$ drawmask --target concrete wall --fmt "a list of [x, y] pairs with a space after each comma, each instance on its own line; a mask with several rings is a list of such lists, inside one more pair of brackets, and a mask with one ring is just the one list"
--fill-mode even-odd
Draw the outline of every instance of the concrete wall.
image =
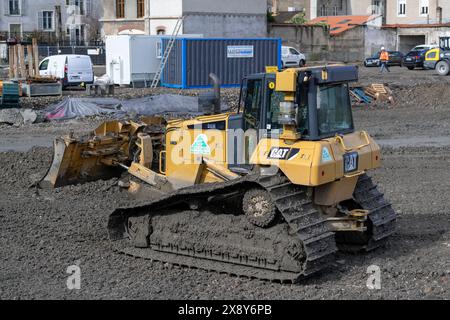
[[365, 57], [373, 56], [376, 53], [380, 51], [381, 47], [385, 47], [387, 50], [391, 50], [393, 51], [397, 50], [397, 35], [395, 30], [368, 26], [365, 30], [365, 40], [364, 38], [365, 43], [364, 48], [365, 46], [364, 53]]
[[329, 29], [321, 26], [281, 24], [274, 24], [269, 26], [269, 37], [282, 38], [283, 42], [283, 45], [295, 47], [305, 54], [307, 60], [327, 60], [329, 53]]
[[331, 37], [328, 29], [320, 26], [310, 26], [282, 24], [274, 24], [269, 26], [269, 37], [281, 37], [283, 40], [283, 45], [295, 47], [306, 55], [307, 60], [312, 61], [336, 61], [351, 62], [362, 61], [367, 57], [372, 55], [380, 50], [381, 46], [385, 46], [390, 50], [395, 50], [397, 46], [397, 34], [395, 29], [390, 29], [371, 26], [358, 26], [347, 31]]
[[352, 62], [357, 61], [362, 61], [365, 57], [365, 52], [364, 48], [365, 44], [364, 37], [366, 27], [362, 26], [358, 26], [330, 38], [330, 59], [334, 61]]
[[186, 34], [202, 34], [206, 37], [244, 38], [267, 37], [267, 19], [266, 15], [228, 14], [199, 13], [197, 14], [192, 13], [187, 15], [186, 13], [183, 28], [183, 32]]
[[181, 16], [185, 17], [180, 33], [189, 34], [202, 34], [206, 37], [234, 37], [238, 38], [261, 37], [267, 37], [267, 0], [229, 0], [225, 1], [221, 0], [209, 0], [205, 6], [205, 0], [154, 0], [150, 2], [150, 34], [156, 34], [157, 27], [164, 27], [167, 34], [172, 34], [178, 18]]
[[[262, 14], [266, 14], [267, 10], [267, 0], [206, 0], [182, 0], [183, 12], [188, 13], [194, 12], [199, 13], [222, 13], [249, 14], [259, 15]], [[163, 2], [167, 2], [167, 0], [162, 0]], [[153, 0], [158, 3], [158, 0]]]

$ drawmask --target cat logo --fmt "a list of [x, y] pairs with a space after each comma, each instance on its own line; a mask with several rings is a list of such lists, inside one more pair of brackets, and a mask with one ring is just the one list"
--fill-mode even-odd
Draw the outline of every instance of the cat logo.
[[274, 147], [270, 150], [268, 158], [270, 159], [283, 160], [291, 160], [296, 157], [299, 153], [300, 149], [296, 148], [290, 149], [292, 148], [282, 148]]

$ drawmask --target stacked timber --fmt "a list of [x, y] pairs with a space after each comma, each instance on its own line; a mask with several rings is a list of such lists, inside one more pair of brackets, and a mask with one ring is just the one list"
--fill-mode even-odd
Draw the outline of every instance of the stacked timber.
[[44, 77], [40, 76], [39, 69], [39, 56], [38, 47], [36, 39], [32, 39], [32, 45], [25, 45], [19, 44], [13, 45], [9, 47], [9, 76], [10, 80], [19, 80], [25, 81], [29, 83], [53, 83], [57, 82], [56, 78], [50, 77]]

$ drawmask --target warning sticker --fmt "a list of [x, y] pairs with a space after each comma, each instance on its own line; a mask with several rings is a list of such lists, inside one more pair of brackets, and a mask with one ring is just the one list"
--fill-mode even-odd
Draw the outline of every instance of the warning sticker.
[[333, 158], [332, 158], [328, 149], [329, 148], [323, 148], [322, 153], [322, 162], [326, 162], [333, 161]]
[[204, 134], [199, 134], [192, 145], [190, 150], [192, 154], [199, 155], [209, 155], [211, 154], [211, 150], [208, 144], [207, 143], [208, 137]]

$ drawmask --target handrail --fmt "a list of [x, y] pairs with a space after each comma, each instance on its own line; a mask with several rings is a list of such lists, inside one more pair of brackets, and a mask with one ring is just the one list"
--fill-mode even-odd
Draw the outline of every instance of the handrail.
[[345, 151], [347, 152], [355, 150], [359, 150], [370, 145], [370, 141], [368, 135], [366, 131], [362, 131], [361, 130], [360, 135], [363, 135], [366, 141], [367, 142], [363, 144], [356, 147], [347, 148], [345, 144], [344, 140], [342, 136], [336, 135], [336, 142], [339, 142]]

